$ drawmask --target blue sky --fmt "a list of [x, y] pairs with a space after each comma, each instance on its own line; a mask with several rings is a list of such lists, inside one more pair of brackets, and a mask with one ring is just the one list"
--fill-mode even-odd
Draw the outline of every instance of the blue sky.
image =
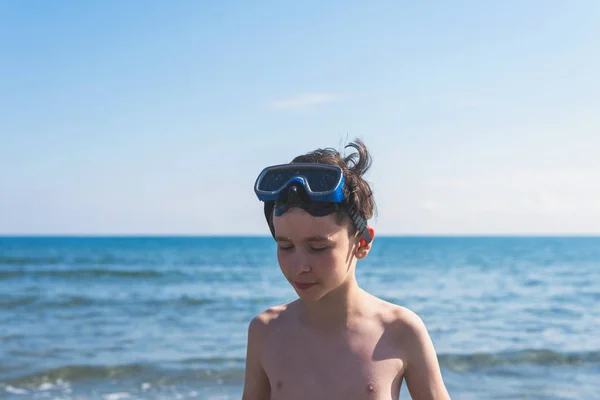
[[571, 1], [358, 2], [206, 1], [0, 2], [0, 234], [269, 234], [252, 188], [256, 176], [265, 165], [290, 161], [294, 156], [322, 146], [341, 149], [345, 141], [360, 136], [373, 154], [373, 167], [366, 177], [374, 188], [379, 216], [372, 221], [379, 234], [600, 234], [600, 2]]

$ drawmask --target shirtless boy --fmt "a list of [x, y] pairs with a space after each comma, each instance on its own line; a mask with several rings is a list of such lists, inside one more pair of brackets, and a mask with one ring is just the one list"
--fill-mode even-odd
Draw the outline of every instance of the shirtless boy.
[[366, 221], [373, 216], [375, 204], [372, 192], [363, 176], [370, 166], [371, 158], [363, 142], [358, 139], [350, 144], [357, 152], [345, 157], [333, 149], [319, 149], [296, 158], [289, 164], [266, 168], [257, 179], [255, 189], [258, 198], [265, 203], [265, 214], [270, 229], [277, 243], [277, 257], [282, 273], [296, 291], [298, 300], [269, 308], [254, 318], [249, 325], [243, 400], [298, 400], [398, 399], [402, 382], [406, 381], [408, 391], [414, 400], [450, 399], [442, 377], [435, 350], [423, 321], [412, 311], [379, 299], [360, 288], [355, 277], [356, 262], [368, 256], [375, 233]]

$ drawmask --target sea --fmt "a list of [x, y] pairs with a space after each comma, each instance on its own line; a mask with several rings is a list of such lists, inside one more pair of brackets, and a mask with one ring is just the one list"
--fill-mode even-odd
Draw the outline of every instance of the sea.
[[[275, 242], [269, 237], [0, 237], [0, 399], [15, 399], [242, 399], [247, 328], [251, 319], [266, 308], [296, 299], [296, 293], [284, 279], [277, 264]], [[357, 277], [360, 286], [378, 297], [415, 311], [425, 322], [437, 351], [443, 377], [452, 399], [600, 399], [600, 237], [465, 237], [377, 237], [367, 258], [358, 262]], [[411, 399], [403, 382], [400, 399]]]

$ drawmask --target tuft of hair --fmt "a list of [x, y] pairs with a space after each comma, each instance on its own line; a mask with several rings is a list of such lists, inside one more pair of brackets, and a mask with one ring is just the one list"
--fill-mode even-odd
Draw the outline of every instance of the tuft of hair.
[[291, 163], [319, 163], [333, 165], [340, 167], [344, 173], [345, 181], [345, 196], [348, 202], [355, 207], [358, 212], [367, 220], [371, 219], [374, 215], [376, 211], [376, 205], [372, 189], [369, 184], [363, 177], [372, 165], [372, 158], [366, 146], [363, 141], [357, 138], [345, 146], [344, 149], [349, 148], [355, 149], [355, 151], [345, 156], [338, 151], [332, 148], [320, 148], [294, 158]]

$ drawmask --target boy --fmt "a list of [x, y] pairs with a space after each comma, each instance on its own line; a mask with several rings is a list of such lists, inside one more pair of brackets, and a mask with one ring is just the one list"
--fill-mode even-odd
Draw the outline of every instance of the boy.
[[277, 243], [277, 256], [282, 273], [294, 288], [300, 298], [289, 303], [269, 308], [254, 318], [249, 325], [243, 400], [398, 399], [403, 379], [414, 400], [449, 399], [441, 374], [435, 350], [422, 320], [410, 310], [379, 299], [359, 288], [355, 276], [356, 261], [366, 257], [372, 245], [375, 230], [365, 222], [372, 217], [375, 204], [369, 185], [362, 177], [371, 165], [370, 155], [361, 140], [348, 144], [359, 152], [344, 158], [333, 149], [320, 149], [296, 158], [291, 163], [266, 168], [257, 179], [255, 189], [258, 198], [265, 203], [265, 215], [271, 232]]

